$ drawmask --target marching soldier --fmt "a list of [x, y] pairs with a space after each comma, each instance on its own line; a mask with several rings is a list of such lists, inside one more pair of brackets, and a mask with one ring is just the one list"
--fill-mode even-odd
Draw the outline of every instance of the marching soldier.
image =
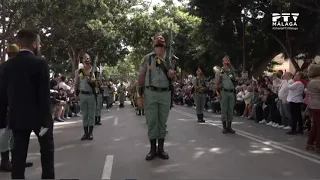
[[225, 56], [223, 59], [223, 66], [220, 71], [216, 72], [216, 80], [215, 85], [216, 83], [217, 94], [220, 95], [221, 116], [223, 125], [223, 129], [222, 133], [226, 134], [227, 133], [235, 133], [231, 126], [232, 124], [233, 116], [235, 101], [235, 71], [233, 67], [230, 62], [229, 56]]
[[119, 107], [122, 107], [120, 108], [124, 107], [125, 95], [125, 91], [126, 91], [124, 86], [122, 82], [121, 85], [118, 87], [117, 92], [120, 104]]
[[[10, 156], [10, 151], [12, 150], [13, 146], [13, 137], [12, 130], [8, 128], [6, 128], [5, 130], [4, 128], [4, 133], [1, 133], [0, 140], [0, 148], [1, 156], [0, 171], [9, 172], [11, 172], [12, 168], [12, 167], [9, 156]], [[9, 59], [14, 57], [15, 55], [19, 53], [19, 47], [15, 44], [9, 44], [7, 48], [7, 54]], [[33, 166], [33, 163], [29, 162], [26, 162], [25, 167], [29, 167]]]
[[96, 104], [95, 121], [95, 125], [102, 125], [101, 120], [101, 111], [103, 108], [103, 90], [102, 85], [97, 78], [98, 78], [100, 73], [97, 67], [96, 73], [95, 71], [96, 83], [96, 88], [95, 86], [96, 94]]
[[202, 118], [204, 118], [204, 109], [206, 101], [206, 87], [204, 79], [203, 73], [200, 67], [198, 67], [196, 71], [197, 77], [196, 76], [193, 80], [193, 83], [195, 91], [194, 93], [195, 97], [196, 111], [199, 124], [200, 123], [204, 123], [206, 121]]
[[[156, 155], [162, 159], [169, 159], [169, 155], [164, 151], [164, 143], [166, 135], [167, 121], [170, 109], [171, 103], [171, 97], [170, 84], [168, 78], [173, 79], [175, 76], [175, 72], [170, 66], [170, 64], [166, 58], [165, 53], [165, 41], [163, 36], [156, 34], [153, 39], [154, 52], [147, 54], [144, 58], [139, 70], [137, 92], [137, 103], [139, 108], [145, 107], [147, 126], [148, 124], [148, 137], [150, 141], [150, 152], [146, 155], [146, 160], [150, 160], [154, 159]], [[156, 145], [158, 140], [158, 146]]]
[[96, 100], [96, 91], [95, 93], [96, 81], [94, 73], [94, 71], [91, 66], [91, 60], [89, 55], [88, 54], [84, 54], [83, 59], [83, 65], [84, 67], [78, 71], [77, 70], [76, 77], [76, 92], [80, 99], [80, 106], [82, 114], [83, 120], [84, 135], [82, 136], [81, 140], [93, 140], [93, 130], [95, 122]]

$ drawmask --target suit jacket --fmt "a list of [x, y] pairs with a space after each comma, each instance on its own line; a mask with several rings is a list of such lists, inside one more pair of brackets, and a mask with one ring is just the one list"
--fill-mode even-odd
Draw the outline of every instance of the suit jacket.
[[52, 116], [50, 110], [50, 94], [49, 71], [49, 67], [47, 61], [35, 55], [30, 51], [21, 51], [13, 58], [1, 64], [0, 69], [0, 129], [4, 128], [8, 125], [12, 130], [33, 130], [42, 127], [52, 128], [53, 124]]

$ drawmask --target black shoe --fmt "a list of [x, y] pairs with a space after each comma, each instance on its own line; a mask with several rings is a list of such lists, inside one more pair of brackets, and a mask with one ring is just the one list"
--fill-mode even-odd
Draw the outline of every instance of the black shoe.
[[151, 141], [150, 139], [150, 151], [147, 155], [145, 159], [148, 160], [146, 161], [153, 160], [156, 156], [157, 152], [156, 151], [156, 139], [152, 139]]
[[227, 134], [228, 133], [227, 124], [224, 120], [222, 123], [223, 124], [223, 128], [222, 132], [223, 134]]
[[144, 114], [145, 116], [145, 112], [143, 108], [141, 111], [143, 116]]
[[140, 116], [141, 114], [141, 110], [138, 110], [137, 109], [136, 114]]
[[200, 123], [205, 123], [205, 120], [203, 120], [203, 114], [197, 114], [199, 124]]
[[101, 116], [97, 116], [96, 119], [95, 125], [102, 125], [101, 120]]
[[2, 152], [1, 155], [1, 159], [0, 170], [6, 172], [11, 172], [12, 170], [12, 165], [9, 159], [9, 151], [4, 151], [6, 152]]
[[93, 126], [89, 126], [88, 140], [93, 140]]
[[84, 127], [84, 134], [81, 139], [82, 140], [88, 140], [88, 134], [89, 132], [88, 127]]
[[164, 151], [164, 139], [158, 139], [158, 149], [157, 156], [162, 159], [169, 159], [169, 155]]
[[234, 134], [236, 132], [232, 129], [231, 125], [233, 124], [230, 122], [227, 123], [227, 128], [228, 132]]

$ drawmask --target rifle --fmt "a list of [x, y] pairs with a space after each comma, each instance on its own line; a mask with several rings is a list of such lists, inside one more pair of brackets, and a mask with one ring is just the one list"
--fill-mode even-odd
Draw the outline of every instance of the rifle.
[[[97, 69], [98, 54], [98, 52], [94, 60], [92, 70], [92, 76], [94, 80], [96, 80], [95, 73], [95, 72]], [[96, 83], [95, 83], [91, 85], [91, 87], [93, 91], [93, 93], [95, 97], [96, 105], [97, 103], [97, 93], [95, 85], [96, 87]]]
[[[172, 51], [173, 38], [172, 31], [172, 24], [170, 24], [169, 39], [169, 43], [168, 56], [168, 60], [172, 69], [176, 71], [177, 67], [176, 66], [176, 58], [173, 59], [172, 56], [173, 56]], [[173, 102], [174, 92], [174, 88], [172, 80], [169, 78], [168, 78], [170, 86], [169, 84], [169, 86], [171, 93], [171, 103], [170, 110], [173, 106]]]

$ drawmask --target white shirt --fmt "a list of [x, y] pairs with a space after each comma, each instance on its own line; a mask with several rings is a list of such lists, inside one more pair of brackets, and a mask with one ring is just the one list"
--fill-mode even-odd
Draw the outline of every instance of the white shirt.
[[239, 91], [241, 92], [238, 92], [237, 97], [236, 95], [237, 101], [243, 101], [244, 92], [243, 91]]
[[288, 89], [289, 84], [292, 84], [294, 82], [291, 78], [290, 80], [286, 81], [288, 80], [282, 80], [282, 85], [281, 83], [280, 89], [278, 95], [279, 99], [283, 101], [287, 101], [287, 99], [289, 92], [289, 87]]
[[60, 82], [58, 86], [59, 90], [61, 88], [65, 90], [71, 90], [71, 87], [69, 86], [64, 82]]
[[298, 103], [302, 103], [303, 101], [303, 97], [302, 97], [305, 87], [303, 83], [298, 81], [297, 82], [293, 82], [289, 83], [288, 87], [289, 91], [287, 99], [288, 102]]

